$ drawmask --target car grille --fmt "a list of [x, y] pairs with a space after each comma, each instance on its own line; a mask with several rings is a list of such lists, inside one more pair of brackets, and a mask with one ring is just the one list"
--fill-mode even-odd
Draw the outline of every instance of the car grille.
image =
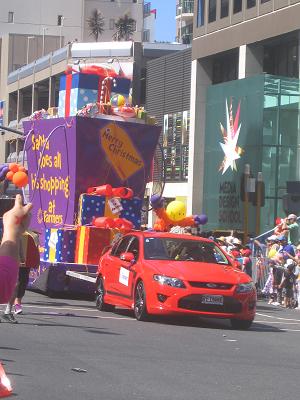
[[234, 286], [231, 284], [220, 283], [210, 282], [203, 282], [193, 281], [189, 281], [190, 286], [198, 288], [204, 288], [222, 290], [228, 290], [232, 288]]
[[191, 295], [181, 298], [178, 303], [178, 307], [184, 309], [196, 311], [212, 312], [221, 313], [238, 313], [242, 311], [242, 304], [237, 300], [231, 297], [224, 297], [224, 305], [204, 304], [202, 302], [202, 295]]

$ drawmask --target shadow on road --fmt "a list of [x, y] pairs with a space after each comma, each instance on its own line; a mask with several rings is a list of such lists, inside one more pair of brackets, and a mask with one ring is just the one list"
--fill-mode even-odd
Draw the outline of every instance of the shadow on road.
[[2, 346], [1, 345], [0, 350], [14, 350], [12, 351], [21, 350], [19, 348], [11, 347]]

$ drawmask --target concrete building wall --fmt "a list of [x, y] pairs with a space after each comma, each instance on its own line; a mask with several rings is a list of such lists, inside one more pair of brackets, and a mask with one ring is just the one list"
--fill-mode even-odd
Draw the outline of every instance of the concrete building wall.
[[[295, 0], [288, 3], [286, 2], [280, 6], [277, 2], [269, 1], [263, 4], [258, 1], [256, 7], [249, 9], [246, 8], [246, 0], [242, 1], [242, 11], [233, 15], [232, 6], [229, 10], [229, 16], [226, 18], [218, 18], [218, 12], [216, 21], [211, 23], [207, 23], [208, 6], [206, 1], [205, 17], [203, 25], [197, 24], [197, 6], [198, 2], [195, 2], [194, 25], [193, 51], [192, 55], [193, 59], [197, 59], [235, 48], [245, 44], [250, 44], [294, 31], [300, 29], [300, 7], [299, 0]], [[217, 3], [217, 11], [220, 6], [220, 0]]]
[[[66, 42], [76, 39], [81, 40], [82, 36], [83, 6], [83, 0], [53, 0], [49, 1], [43, 0], [11, 0], [9, 1], [1, 1], [0, 24], [0, 34], [15, 33], [33, 35], [43, 35], [43, 30], [45, 35], [58, 36], [64, 36]], [[66, 18], [63, 21], [63, 27], [58, 25], [58, 18], [59, 14]]]

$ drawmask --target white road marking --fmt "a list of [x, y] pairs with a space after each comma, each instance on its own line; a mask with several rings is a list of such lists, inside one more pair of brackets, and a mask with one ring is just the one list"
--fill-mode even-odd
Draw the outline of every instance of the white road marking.
[[272, 321], [263, 321], [255, 320], [254, 323], [265, 323], [276, 324], [291, 325], [298, 325], [300, 324], [300, 320], [299, 322], [294, 322], [274, 321], [270, 322]]
[[[80, 311], [85, 312], [95, 312], [100, 313], [100, 311], [92, 309], [77, 308], [69, 307], [57, 307], [49, 306], [29, 305], [23, 305], [23, 308], [31, 308], [46, 309], [64, 310]], [[120, 317], [106, 316], [96, 315], [95, 318], [106, 319], [122, 320], [137, 321], [133, 318], [125, 317]], [[59, 316], [59, 314], [52, 314], [52, 316], [56, 316], [55, 315]]]
[[263, 317], [266, 317], [271, 319], [280, 320], [289, 321], [293, 321], [300, 322], [300, 320], [299, 319], [285, 318], [272, 316], [265, 314], [257, 313], [255, 314]]

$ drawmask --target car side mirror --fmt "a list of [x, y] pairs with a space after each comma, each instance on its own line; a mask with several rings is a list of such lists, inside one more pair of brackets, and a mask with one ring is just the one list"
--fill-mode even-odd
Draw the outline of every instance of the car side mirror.
[[124, 252], [126, 253], [121, 253], [120, 258], [123, 261], [129, 264], [129, 266], [133, 264], [135, 260], [135, 257], [133, 253], [129, 252]]

